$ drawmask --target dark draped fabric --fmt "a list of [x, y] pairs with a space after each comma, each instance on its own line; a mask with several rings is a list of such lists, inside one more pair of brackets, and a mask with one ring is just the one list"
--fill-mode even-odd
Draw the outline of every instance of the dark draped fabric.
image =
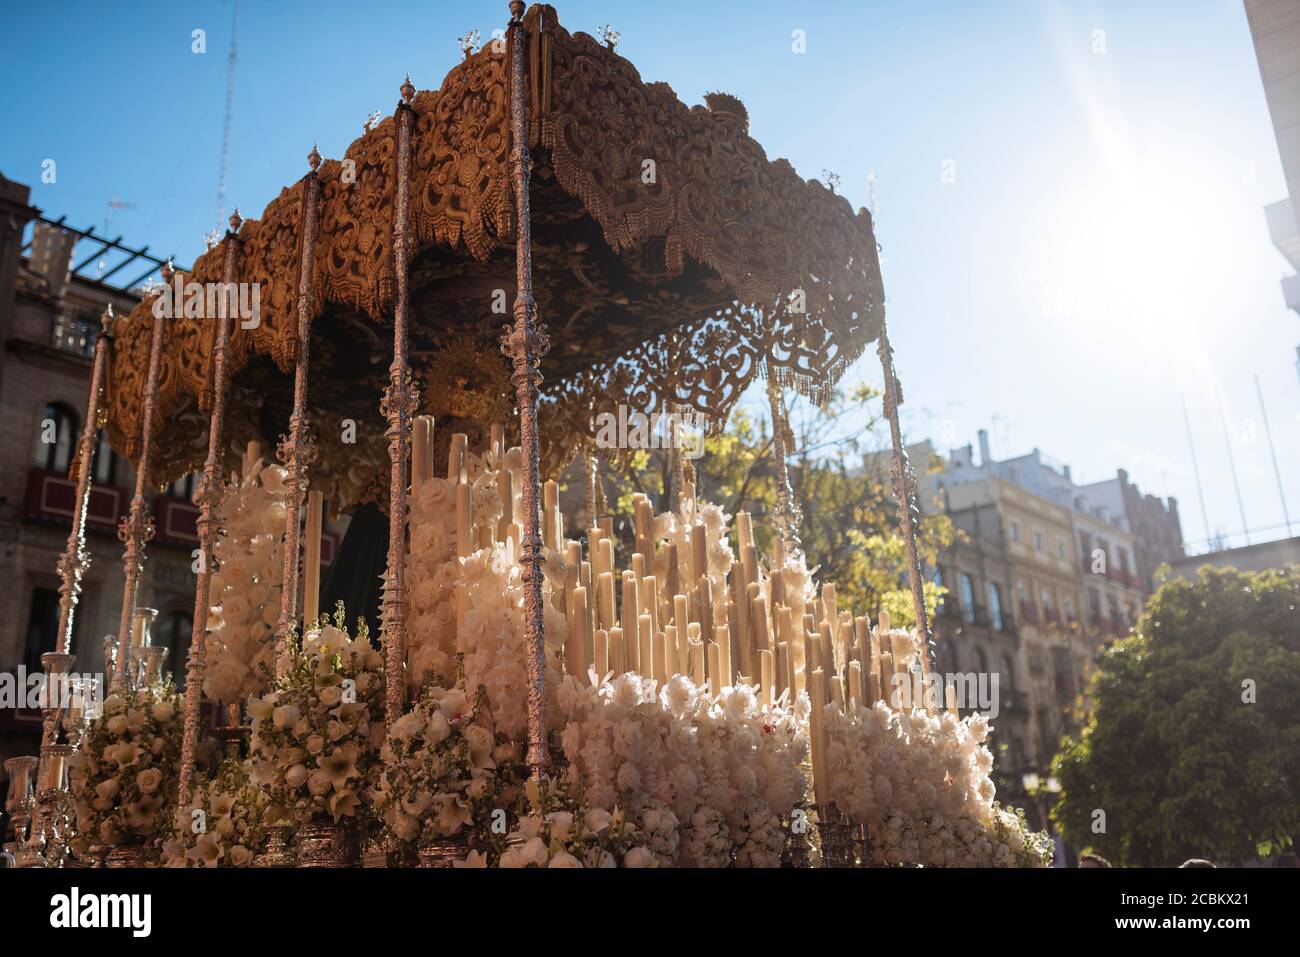
[[388, 543], [388, 519], [374, 503], [359, 506], [354, 510], [337, 555], [330, 565], [322, 590], [320, 606], [322, 612], [332, 615], [338, 601], [343, 600], [350, 631], [358, 617], [364, 617], [370, 629], [372, 643], [377, 642], [382, 584], [382, 576], [386, 570]]

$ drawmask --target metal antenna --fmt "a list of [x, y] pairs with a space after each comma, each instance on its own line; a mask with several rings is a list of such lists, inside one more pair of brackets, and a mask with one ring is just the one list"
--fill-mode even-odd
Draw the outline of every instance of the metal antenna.
[[1278, 488], [1288, 538], [1292, 535], [1291, 522], [1285, 496], [1284, 487], [1272, 437], [1259, 376], [1257, 372], [1254, 377], [1260, 408]]
[[1205, 532], [1207, 542], [1211, 541], [1211, 536], [1202, 485], [1187, 407], [1185, 396], [1180, 394], [1180, 398], [1191, 457]]
[[230, 47], [228, 59], [227, 78], [219, 184], [217, 201], [218, 207], [218, 222], [224, 222], [226, 215], [225, 203], [226, 199], [229, 145], [236, 60], [236, 40], [239, 6], [238, 0], [234, 1]]
[[1229, 434], [1224, 409], [1221, 390], [1218, 395], [1219, 410], [1233, 483], [1238, 503], [1245, 543], [1250, 545], [1249, 528], [1244, 510], [1244, 503], [1242, 498]]

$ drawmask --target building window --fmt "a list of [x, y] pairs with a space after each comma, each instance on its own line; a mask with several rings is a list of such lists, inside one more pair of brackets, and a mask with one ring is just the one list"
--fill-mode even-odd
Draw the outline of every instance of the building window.
[[32, 589], [23, 661], [28, 674], [42, 672], [41, 654], [55, 651], [60, 611], [58, 590], [50, 588], [37, 587]]
[[977, 665], [977, 674], [988, 674], [989, 672], [987, 655], [981, 647], [976, 646], [975, 650]]
[[1059, 558], [1063, 560], [1066, 558], [1066, 546], [1063, 540], [1058, 539], [1056, 542], [1058, 559]]
[[962, 612], [965, 620], [969, 623], [973, 623], [975, 619], [975, 608], [973, 582], [970, 575], [962, 574], [960, 579]]
[[999, 630], [1003, 630], [1004, 626], [1002, 614], [1002, 607], [1001, 596], [999, 586], [993, 582], [988, 585], [990, 617], [993, 627]]
[[109, 443], [105, 430], [100, 430], [94, 455], [93, 478], [96, 484], [103, 485], [109, 485], [113, 484], [116, 468], [116, 456]]
[[1002, 669], [1001, 681], [1005, 683], [1005, 689], [1009, 694], [1014, 695], [1016, 687], [1014, 668], [1014, 664], [1010, 655], [1004, 655], [1002, 665]]
[[37, 425], [33, 463], [37, 468], [63, 473], [67, 472], [71, 464], [78, 426], [78, 419], [75, 412], [63, 403], [47, 403], [44, 408]]
[[175, 684], [178, 689], [184, 689], [185, 681], [185, 668], [192, 635], [192, 616], [189, 611], [177, 610], [168, 613], [160, 618], [154, 626], [155, 643], [167, 647], [169, 651], [166, 667], [173, 675]]
[[1075, 617], [1075, 607], [1072, 597], [1067, 596], [1064, 600], [1064, 609], [1068, 619], [1073, 621]]
[[1020, 528], [1018, 523], [1013, 520], [1010, 524], [1010, 537], [1013, 542], [1020, 542]]
[[1041, 553], [1044, 551], [1044, 543], [1043, 534], [1039, 531], [1034, 531], [1033, 536], [1035, 550]]
[[190, 502], [193, 498], [195, 475], [194, 473], [190, 473], [175, 480], [169, 488], [169, 494], [173, 497], [183, 501]]

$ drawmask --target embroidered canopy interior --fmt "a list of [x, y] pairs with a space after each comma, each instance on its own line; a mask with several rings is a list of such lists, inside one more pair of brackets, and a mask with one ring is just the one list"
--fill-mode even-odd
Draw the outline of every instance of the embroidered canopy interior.
[[[552, 474], [592, 437], [593, 414], [623, 405], [645, 411], [691, 410], [719, 427], [745, 388], [761, 373], [814, 396], [828, 388], [879, 332], [884, 299], [871, 218], [816, 181], [804, 181], [784, 159], [771, 160], [749, 135], [746, 108], [732, 95], [709, 93], [705, 106], [687, 107], [666, 83], [644, 83], [631, 63], [587, 34], [564, 31], [550, 6], [537, 5], [526, 14], [534, 286], [552, 348], [542, 360], [542, 469]], [[410, 193], [410, 353], [423, 411], [461, 422], [509, 421], [513, 403], [508, 361], [496, 345], [515, 288], [514, 217], [510, 175], [506, 53], [490, 43], [451, 70], [439, 89], [416, 93]], [[392, 350], [395, 124], [390, 116], [352, 143], [342, 160], [326, 160], [319, 169], [320, 196], [309, 300], [312, 327], [309, 408], [320, 451], [311, 482], [339, 507], [379, 497], [388, 474], [380, 403]], [[233, 330], [228, 362], [230, 381], [226, 431], [232, 452], [254, 438], [271, 445], [287, 427], [293, 392], [304, 181], [299, 180], [243, 226], [236, 282], [260, 284], [260, 324]], [[206, 453], [215, 318], [168, 319], [158, 388], [153, 477], [157, 486], [201, 467]], [[138, 456], [153, 295], [116, 321], [106, 423], [113, 446], [134, 460]], [[184, 281], [215, 284], [223, 279], [223, 246], [200, 257]], [[346, 419], [355, 421], [355, 444], [345, 444]]]

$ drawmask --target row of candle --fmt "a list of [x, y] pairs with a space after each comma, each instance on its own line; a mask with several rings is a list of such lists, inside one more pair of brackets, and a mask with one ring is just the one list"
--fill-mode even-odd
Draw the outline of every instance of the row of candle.
[[[717, 602], [708, 563], [712, 533], [700, 519], [693, 484], [685, 482], [678, 519], [686, 524], [685, 546], [655, 539], [653, 505], [643, 494], [632, 497], [632, 567], [618, 571], [612, 517], [604, 517], [588, 528], [585, 542], [565, 538], [557, 482], [544, 484], [541, 523], [545, 549], [562, 560], [564, 580], [554, 599], [567, 618], [563, 646], [565, 671], [584, 680], [592, 667], [598, 675], [628, 671], [661, 681], [680, 673], [716, 690], [742, 679], [757, 685], [765, 702], [775, 702], [783, 694], [810, 691], [807, 676], [820, 669], [829, 685], [853, 701], [874, 702], [888, 697], [896, 679], [919, 659], [913, 634], [890, 629], [887, 615], [875, 629], [868, 619], [840, 609], [834, 583], [827, 583], [810, 603], [793, 582], [780, 537], [776, 536], [770, 571], [763, 564], [753, 535], [753, 517], [743, 510], [735, 517], [739, 557], [725, 579], [725, 603]], [[457, 432], [449, 442], [447, 478], [454, 485], [458, 552], [463, 557], [492, 542], [519, 541], [517, 467], [504, 452], [504, 427], [491, 425], [490, 446], [499, 469], [496, 492], [500, 497], [502, 516], [494, 528], [474, 527], [473, 496], [484, 492], [471, 486], [467, 437]], [[433, 474], [433, 418], [421, 415], [414, 424], [412, 490]], [[914, 698], [911, 682], [900, 682], [896, 705], [910, 708]]]

